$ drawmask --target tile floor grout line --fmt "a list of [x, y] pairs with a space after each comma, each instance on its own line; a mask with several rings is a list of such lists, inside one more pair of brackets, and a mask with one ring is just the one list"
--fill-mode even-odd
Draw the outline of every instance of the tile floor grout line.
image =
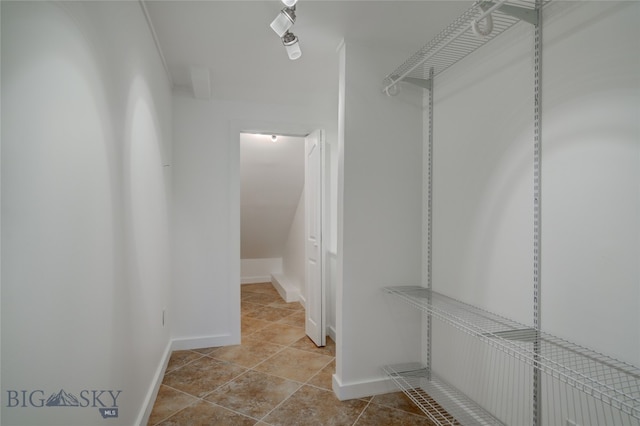
[[[270, 286], [268, 291], [265, 287], [255, 287], [266, 291], [245, 291], [243, 286], [242, 302], [258, 310], [262, 310], [264, 316], [251, 316], [251, 311], [241, 310], [241, 318], [244, 324], [246, 317], [248, 327], [255, 326], [256, 322], [263, 325], [248, 334], [241, 332], [241, 341], [239, 346], [243, 346], [248, 339], [252, 340], [251, 351], [247, 353], [249, 362], [254, 358], [260, 358], [262, 353], [260, 344], [269, 344], [278, 349], [274, 353], [269, 355], [250, 366], [238, 364], [232, 360], [216, 357], [216, 348], [212, 348], [208, 353], [203, 353], [192, 350], [188, 350], [200, 356], [170, 371], [179, 375], [179, 371], [190, 364], [206, 357], [221, 363], [221, 369], [226, 365], [238, 367], [242, 371], [218, 386], [198, 397], [165, 384], [168, 388], [195, 399], [187, 405], [161, 421], [161, 423], [201, 402], [241, 416], [257, 424], [272, 425], [266, 421], [267, 417], [283, 407], [286, 403], [297, 404], [294, 396], [306, 388], [312, 392], [322, 392], [322, 394], [332, 394], [331, 384], [320, 375], [336, 360], [334, 348], [320, 349], [304, 341], [307, 335], [303, 332], [302, 337], [283, 343], [274, 343], [269, 340], [269, 336], [277, 340], [287, 341], [284, 334], [276, 338], [274, 333], [279, 329], [275, 327], [272, 332], [265, 332], [267, 328], [275, 326], [286, 326], [304, 331], [304, 327], [298, 325], [301, 320], [299, 316], [302, 309], [283, 306], [282, 302], [276, 301], [279, 296]], [[205, 400], [216, 392], [251, 373], [258, 373], [294, 384], [294, 389], [291, 393], [270, 409], [268, 404], [265, 408], [269, 411], [260, 417], [255, 414], [244, 414], [236, 409], [246, 409], [245, 405], [249, 406], [252, 400], [251, 395], [245, 393], [242, 405], [233, 404], [231, 408], [224, 405], [222, 399], [217, 402]], [[312, 364], [305, 365], [305, 370], [313, 372], [305, 381], [296, 380], [280, 375], [281, 371], [288, 374], [285, 370], [275, 369], [276, 373], [257, 370], [265, 363], [282, 353], [289, 348], [294, 350], [288, 353], [295, 354], [307, 353], [322, 356], [317, 358], [311, 357], [302, 357], [310, 360]], [[352, 412], [354, 415], [358, 413], [352, 425], [358, 424], [368, 410], [377, 410], [384, 405], [377, 404], [372, 396], [368, 400], [357, 398], [364, 404], [360, 412]], [[387, 409], [418, 417], [416, 414], [391, 406], [383, 406]], [[330, 358], [324, 363], [320, 363], [320, 368], [309, 368], [314, 362], [325, 357]], [[221, 355], [234, 359], [234, 350]], [[342, 406], [341, 401], [336, 401], [337, 406]], [[245, 354], [240, 347], [240, 353]], [[292, 374], [297, 377], [302, 374]], [[272, 285], [269, 283], [262, 283], [266, 285]], [[316, 384], [311, 384], [314, 379]], [[282, 360], [287, 361], [286, 356]], [[298, 320], [293, 319], [298, 316]], [[374, 412], [369, 412], [369, 416]]]
[[234, 378], [218, 386], [214, 389], [200, 397], [180, 390], [167, 385], [164, 385], [172, 389], [180, 392], [191, 397], [196, 398], [196, 400], [190, 403], [161, 421], [155, 424], [155, 426], [159, 425], [163, 422], [178, 414], [182, 411], [200, 402], [204, 402], [216, 406], [243, 416], [259, 422], [261, 420], [256, 418], [232, 409], [228, 407], [223, 406], [219, 404], [205, 399], [208, 396], [212, 394], [222, 387], [245, 374], [249, 371], [248, 369]]
[[[165, 418], [154, 424], [151, 426], [158, 426], [160, 425], [174, 416], [199, 402], [198, 400], [197, 400], [190, 403], [171, 414]], [[192, 396], [194, 395], [189, 395]]]
[[352, 426], [358, 425], [357, 424], [359, 420], [367, 409], [368, 409], [372, 402], [373, 398], [372, 398], [368, 400], [367, 403], [358, 416], [354, 421], [352, 424]]
[[200, 399], [203, 399], [212, 394], [221, 388], [230, 383], [241, 377], [251, 370], [247, 369], [246, 370], [229, 380], [221, 384], [210, 391], [204, 394]]
[[298, 382], [297, 382], [295, 382], [300, 384], [296, 390], [294, 391], [288, 396], [279, 403], [277, 404], [258, 421], [263, 421], [267, 422], [263, 419], [265, 419], [273, 412], [281, 406], [287, 401], [306, 384]]
[[250, 415], [245, 414], [228, 407], [219, 404], [211, 401], [203, 400], [202, 401], [204, 402], [221, 408], [232, 412], [235, 414], [255, 420], [256, 422], [260, 422], [261, 420], [260, 419]]
[[164, 375], [171, 374], [196, 361], [206, 356], [206, 355], [190, 350], [184, 350], [196, 354], [200, 355], [199, 357], [189, 361], [184, 364], [177, 366], [173, 369], [168, 371], [165, 370], [165, 371]]

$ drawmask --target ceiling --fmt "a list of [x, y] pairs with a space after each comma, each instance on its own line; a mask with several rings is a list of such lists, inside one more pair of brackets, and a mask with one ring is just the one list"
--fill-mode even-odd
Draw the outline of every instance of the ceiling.
[[[454, 0], [438, 1], [366, 1], [300, 0], [296, 7], [297, 19], [292, 31], [298, 36], [303, 53], [301, 59], [290, 61], [280, 40], [269, 25], [283, 6], [279, 0], [251, 1], [237, 0], [229, 1], [143, 0], [175, 90], [198, 94], [197, 86], [192, 86], [191, 71], [194, 66], [210, 78], [210, 97], [215, 99], [266, 104], [306, 105], [313, 103], [332, 106], [337, 103], [338, 77], [338, 61], [337, 48], [342, 39], [397, 53], [380, 57], [407, 57], [421, 47], [470, 6], [471, 2]], [[284, 247], [304, 183], [304, 138], [281, 138], [278, 144], [271, 143], [268, 136], [241, 135], [241, 258], [246, 259], [282, 257]], [[400, 64], [393, 58], [385, 69], [379, 69], [380, 81]]]
[[[383, 49], [393, 49], [409, 56], [469, 7], [472, 2], [455, 0], [437, 1], [366, 1], [300, 0], [296, 7], [297, 19], [292, 31], [298, 36], [303, 53], [301, 58], [295, 61], [289, 60], [279, 38], [268, 26], [283, 6], [279, 0], [249, 1], [239, 0], [227, 1], [145, 0], [145, 5], [174, 85], [174, 89], [191, 91], [190, 67], [206, 67], [210, 70], [211, 96], [217, 99], [270, 103], [302, 104], [331, 93], [333, 103], [337, 90], [338, 60], [336, 49], [342, 39], [355, 40]], [[380, 69], [380, 79], [397, 67], [398, 63], [389, 63], [388, 69]]]

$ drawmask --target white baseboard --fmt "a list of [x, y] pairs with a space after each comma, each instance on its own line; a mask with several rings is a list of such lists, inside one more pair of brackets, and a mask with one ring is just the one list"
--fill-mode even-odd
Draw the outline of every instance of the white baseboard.
[[336, 374], [333, 374], [332, 387], [335, 394], [341, 401], [389, 393], [398, 391], [397, 387], [390, 378], [382, 378], [365, 381], [348, 383], [346, 384], [342, 383]]
[[250, 284], [263, 283], [267, 283], [271, 281], [271, 276], [265, 275], [267, 276], [259, 276], [241, 277], [241, 284]]
[[332, 326], [327, 326], [326, 331], [328, 336], [331, 337], [334, 342], [336, 342], [337, 341], [336, 332], [335, 328]]
[[184, 350], [205, 348], [235, 345], [240, 344], [240, 337], [238, 336], [234, 337], [228, 334], [223, 335], [205, 336], [176, 339], [172, 340], [172, 350]]
[[275, 289], [276, 289], [282, 298], [288, 303], [294, 302], [301, 301], [301, 296], [298, 288], [285, 277], [281, 274], [271, 274], [270, 280]]
[[150, 387], [145, 398], [143, 405], [135, 424], [139, 426], [146, 426], [152, 411], [156, 398], [164, 377], [169, 360], [173, 351], [233, 345], [240, 344], [239, 338], [232, 339], [231, 335], [218, 335], [216, 336], [205, 336], [189, 338], [174, 339], [168, 342], [167, 346], [155, 373]]
[[143, 426], [147, 425], [159, 390], [163, 380], [164, 376], [172, 351], [172, 341], [169, 341], [166, 347], [163, 355], [154, 375], [151, 385], [145, 397], [144, 402], [137, 418], [136, 425]]

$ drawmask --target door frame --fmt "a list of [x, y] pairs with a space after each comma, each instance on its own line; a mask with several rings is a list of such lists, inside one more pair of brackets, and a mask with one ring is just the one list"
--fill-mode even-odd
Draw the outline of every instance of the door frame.
[[[231, 300], [236, 301], [231, 308], [230, 314], [231, 328], [231, 344], [239, 344], [241, 340], [241, 324], [240, 295], [241, 284], [240, 253], [240, 133], [253, 133], [295, 135], [305, 137], [315, 130], [319, 130], [326, 135], [325, 127], [319, 124], [299, 123], [288, 123], [268, 121], [235, 119], [230, 120], [228, 138], [229, 160], [229, 194], [230, 206], [229, 229], [229, 263], [231, 271], [228, 283]], [[321, 252], [322, 267], [326, 268], [326, 244], [328, 217], [326, 206], [326, 191], [324, 187], [326, 176], [326, 159], [327, 151], [323, 145], [322, 170], [323, 189], [322, 194], [322, 234], [323, 248]], [[325, 327], [324, 334], [327, 335], [326, 324], [326, 278], [324, 268], [321, 278], [322, 294], [324, 299], [323, 308], [323, 320]], [[326, 146], [326, 136], [322, 140]]]

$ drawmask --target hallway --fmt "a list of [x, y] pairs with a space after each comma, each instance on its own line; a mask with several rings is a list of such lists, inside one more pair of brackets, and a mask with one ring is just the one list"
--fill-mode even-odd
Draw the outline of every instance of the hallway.
[[236, 346], [177, 351], [172, 354], [148, 424], [153, 425], [342, 425], [431, 425], [429, 421], [409, 399], [400, 392], [340, 402], [331, 391], [332, 378], [335, 368], [335, 344], [329, 337], [325, 348], [317, 348], [306, 336], [304, 330], [304, 308], [298, 303], [285, 303], [270, 283], [242, 285], [242, 344]]

